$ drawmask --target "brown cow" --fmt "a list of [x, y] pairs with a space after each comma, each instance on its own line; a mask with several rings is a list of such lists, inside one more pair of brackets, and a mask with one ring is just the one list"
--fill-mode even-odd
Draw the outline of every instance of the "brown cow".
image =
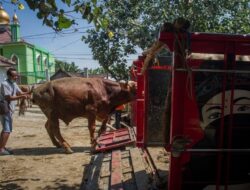
[[86, 117], [88, 120], [88, 125], [92, 147], [93, 148], [97, 142], [94, 137], [95, 127], [95, 120], [97, 119], [102, 121], [102, 125], [99, 131], [99, 134], [106, 129], [106, 123], [110, 115], [115, 109], [119, 105], [129, 102], [135, 99], [136, 93], [136, 83], [132, 82], [128, 83], [120, 83], [109, 80], [97, 78], [85, 78], [73, 77], [71, 78], [67, 78], [57, 79], [38, 86], [33, 93], [33, 102], [39, 106], [48, 119], [45, 125], [47, 131], [51, 139], [52, 143], [56, 146], [65, 148], [66, 153], [72, 153], [70, 146], [61, 135], [59, 127], [59, 118], [67, 124], [69, 124], [74, 118], [81, 117]]

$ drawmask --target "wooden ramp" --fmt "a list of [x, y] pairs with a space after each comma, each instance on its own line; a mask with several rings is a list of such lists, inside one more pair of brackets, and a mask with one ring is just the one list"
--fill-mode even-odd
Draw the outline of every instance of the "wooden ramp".
[[[154, 164], [150, 163], [151, 162], [149, 157], [147, 151], [137, 148], [130, 148], [125, 150], [114, 150], [110, 152], [104, 153], [100, 153], [93, 155], [90, 163], [85, 169], [83, 178], [84, 182], [81, 189], [84, 190], [133, 190], [162, 189], [166, 189], [166, 186], [164, 184], [160, 184], [161, 180], [156, 168], [154, 168]], [[167, 172], [168, 168], [161, 168], [161, 171], [166, 171], [164, 175], [162, 172], [161, 176], [167, 176]], [[166, 165], [162, 166], [165, 167]]]
[[105, 132], [98, 137], [97, 140], [97, 146], [95, 147], [95, 151], [98, 152], [103, 152], [117, 148], [121, 147], [125, 147], [125, 146], [134, 144], [135, 140], [134, 133], [132, 129], [130, 128], [122, 128], [117, 130], [109, 131]]

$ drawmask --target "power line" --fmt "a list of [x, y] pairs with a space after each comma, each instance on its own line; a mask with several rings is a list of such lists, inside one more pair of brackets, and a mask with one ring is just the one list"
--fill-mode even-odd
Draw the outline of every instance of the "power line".
[[[29, 40], [44, 39], [54, 39], [63, 38], [72, 37], [73, 35], [77, 35], [87, 33], [85, 32], [81, 32], [77, 33], [68, 33], [66, 36], [62, 35], [57, 35], [49, 37], [28, 37], [22, 39]], [[69, 34], [71, 35], [68, 35]]]
[[88, 56], [93, 54], [90, 53], [58, 53], [55, 55], [67, 55], [71, 56], [76, 55], [84, 55]]
[[[77, 55], [82, 56], [80, 55], [85, 56], [92, 56], [92, 54], [90, 53], [58, 53], [60, 54], [56, 53], [58, 54], [54, 54], [48, 53], [50, 54], [54, 56], [54, 57], [58, 55], [64, 55], [73, 56]], [[16, 53], [14, 53], [15, 55], [20, 56], [33, 56], [33, 54], [32, 53], [28, 54]]]
[[5, 0], [1, 0], [0, 4], [1, 3], [3, 2], [9, 4], [13, 4], [10, 2]]
[[60, 32], [53, 31], [55, 32], [49, 32], [45, 33], [35, 34], [23, 36], [21, 37], [24, 38], [34, 37], [41, 36], [55, 34], [73, 34], [71, 33], [64, 33], [66, 32], [73, 31], [73, 33], [75, 32], [82, 33], [86, 33], [86, 31], [82, 31], [80, 32], [76, 30], [83, 29], [93, 28], [93, 26], [89, 26], [87, 27], [81, 27], [72, 29], [68, 29]]
[[[93, 54], [89, 53], [60, 53], [58, 54], [51, 54], [53, 57], [58, 58], [76, 59], [87, 59], [91, 60], [93, 58], [88, 58], [89, 56], [93, 56]], [[14, 55], [21, 56], [33, 57], [33, 54], [21, 54], [19, 53]], [[127, 60], [134, 60], [136, 59], [136, 56], [134, 59], [132, 58], [127, 58]], [[132, 55], [136, 55], [138, 56], [142, 54], [134, 54]], [[73, 56], [78, 56], [76, 57], [71, 57]], [[86, 57], [81, 57], [81, 56], [85, 56]]]
[[[76, 60], [94, 60], [94, 59], [83, 57], [76, 57], [72, 58], [68, 57], [59, 57], [61, 56], [55, 58], [62, 59], [68, 59], [73, 60], [71, 59]], [[95, 61], [97, 61], [96, 59]]]
[[78, 40], [75, 40], [67, 44], [52, 51], [50, 52], [54, 52], [66, 47], [76, 42], [78, 42], [82, 40], [80, 39], [76, 39]]

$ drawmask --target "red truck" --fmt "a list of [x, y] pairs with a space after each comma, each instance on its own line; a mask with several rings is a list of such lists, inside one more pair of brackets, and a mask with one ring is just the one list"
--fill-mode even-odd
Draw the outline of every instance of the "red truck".
[[132, 120], [137, 129], [137, 146], [141, 147], [154, 146], [164, 146], [171, 154], [168, 181], [168, 190], [206, 190], [211, 189], [218, 190], [225, 189], [250, 190], [250, 184], [250, 62], [250, 36], [244, 35], [235, 35], [204, 33], [187, 33], [161, 32], [159, 36], [159, 41], [164, 42], [172, 53], [172, 57], [167, 57], [161, 61], [159, 65], [151, 65], [142, 76], [140, 71], [145, 57], [139, 57], [133, 64], [135, 79], [138, 83], [138, 98], [133, 110], [135, 119]]

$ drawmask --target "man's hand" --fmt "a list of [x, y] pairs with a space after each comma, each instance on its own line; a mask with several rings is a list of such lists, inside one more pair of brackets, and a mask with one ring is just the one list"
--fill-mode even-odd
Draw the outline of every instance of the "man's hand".
[[20, 96], [22, 97], [20, 98], [25, 99], [30, 99], [32, 97], [28, 94], [24, 94]]

